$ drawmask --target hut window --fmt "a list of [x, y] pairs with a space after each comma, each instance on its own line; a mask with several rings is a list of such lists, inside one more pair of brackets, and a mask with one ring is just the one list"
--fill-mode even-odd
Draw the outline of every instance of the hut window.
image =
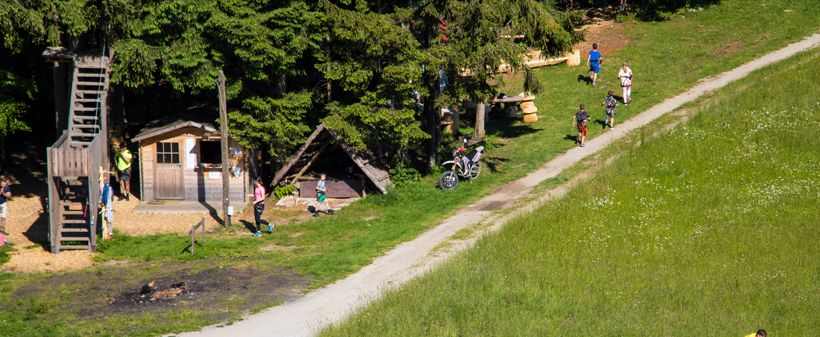
[[221, 159], [221, 141], [200, 141], [200, 162], [210, 164], [220, 164], [222, 160]]
[[175, 142], [157, 142], [157, 164], [180, 164], [180, 158], [179, 143]]

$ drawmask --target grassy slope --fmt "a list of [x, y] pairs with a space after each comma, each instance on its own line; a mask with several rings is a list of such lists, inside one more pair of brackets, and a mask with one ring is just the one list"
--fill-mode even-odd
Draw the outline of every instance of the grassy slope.
[[472, 249], [426, 277], [414, 281], [356, 314], [351, 320], [325, 332], [324, 336], [349, 335], [407, 336], [426, 335], [610, 335], [629, 336], [744, 335], [762, 328], [782, 336], [807, 336], [820, 334], [820, 282], [817, 205], [820, 200], [820, 155], [817, 150], [820, 126], [820, 104], [816, 95], [820, 88], [820, 50], [814, 50], [758, 72], [717, 92], [709, 104], [702, 104], [695, 119], [633, 149], [565, 197], [510, 222], [502, 231], [484, 238]]
[[[208, 246], [193, 256], [184, 252], [190, 240], [173, 234], [138, 238], [121, 236], [101, 248], [100, 259], [164, 260], [191, 261], [193, 267], [217, 264], [227, 264], [253, 257], [252, 263], [262, 268], [284, 265], [315, 275], [312, 286], [320, 286], [349, 275], [398, 243], [412, 239], [457, 209], [477, 200], [504, 183], [520, 177], [573, 146], [573, 142], [563, 137], [574, 133], [569, 120], [579, 102], [590, 106], [604, 99], [606, 90], [617, 90], [615, 61], [628, 58], [636, 76], [634, 93], [635, 103], [618, 111], [620, 121], [694, 84], [700, 78], [713, 75], [736, 66], [816, 31], [815, 19], [820, 10], [813, 1], [803, 0], [761, 6], [748, 0], [726, 0], [723, 5], [667, 22], [635, 24], [625, 31], [631, 44], [614, 55], [605, 55], [614, 62], [604, 64], [601, 83], [596, 89], [577, 82], [577, 76], [585, 73], [583, 67], [560, 66], [537, 69], [539, 75], [551, 90], [538, 95], [536, 102], [542, 119], [532, 125], [493, 116], [486, 126], [495, 149], [488, 152], [486, 165], [481, 177], [472, 184], [461, 184], [455, 192], [439, 191], [431, 178], [387, 196], [375, 195], [356, 203], [331, 217], [323, 217], [295, 226], [278, 226], [274, 235], [261, 238], [237, 238], [232, 233], [208, 239]], [[30, 332], [48, 328], [61, 321], [59, 331], [74, 331], [88, 335], [81, 319], [65, 315], [83, 306], [68, 297], [59, 297], [45, 290], [41, 297], [49, 299], [51, 305], [66, 310], [42, 315], [35, 319], [23, 322], [18, 314], [9, 313], [0, 324], [0, 336], [4, 327], [28, 327]], [[41, 279], [43, 275], [11, 277], [0, 282], [0, 309], [16, 305], [14, 291], [23, 285]], [[188, 313], [174, 322], [153, 321], [152, 326], [170, 331], [208, 322], [208, 313]], [[129, 331], [118, 317], [109, 317], [98, 325], [105, 331]], [[258, 248], [271, 244], [300, 247], [289, 251], [260, 252]], [[746, 50], [723, 50], [721, 46], [739, 42]], [[691, 33], [694, 41], [682, 39], [680, 31]], [[591, 110], [594, 119], [603, 117], [602, 110]], [[603, 131], [593, 127], [590, 133], [593, 137]], [[685, 62], [692, 59], [703, 60], [704, 64]], [[762, 35], [768, 38], [759, 43], [755, 38]], [[793, 10], [787, 14], [781, 11], [787, 7]], [[690, 44], [669, 43], [684, 40]], [[291, 238], [297, 232], [305, 234]], [[744, 25], [742, 30], [731, 28]]]

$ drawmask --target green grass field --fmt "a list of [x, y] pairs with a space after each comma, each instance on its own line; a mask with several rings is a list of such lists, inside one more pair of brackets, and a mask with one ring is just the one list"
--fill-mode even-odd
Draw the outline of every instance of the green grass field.
[[[559, 66], [537, 69], [538, 76], [549, 89], [539, 95], [536, 101], [541, 119], [532, 125], [494, 115], [486, 125], [490, 143], [482, 176], [471, 184], [462, 183], [455, 192], [439, 190], [435, 185], [435, 175], [387, 195], [372, 195], [332, 217], [324, 217], [295, 226], [281, 226], [276, 229], [277, 235], [258, 238], [215, 238], [210, 246], [193, 256], [183, 252], [190, 240], [176, 235], [160, 235], [140, 238], [123, 236], [102, 246], [99, 259], [166, 259], [188, 261], [215, 258], [243, 258], [254, 256], [316, 275], [312, 286], [322, 286], [356, 271], [398, 243], [412, 239], [456, 210], [475, 201], [509, 181], [519, 178], [575, 145], [571, 139], [577, 132], [571, 125], [570, 119], [582, 102], [587, 105], [594, 121], [604, 122], [604, 114], [599, 105], [609, 89], [620, 95], [617, 74], [621, 59], [629, 60], [635, 75], [634, 103], [618, 109], [618, 121], [622, 121], [684, 90], [702, 78], [715, 75], [815, 32], [820, 26], [813, 21], [820, 12], [820, 3], [809, 1], [780, 2], [763, 6], [748, 0], [731, 0], [702, 12], [686, 14], [686, 18], [678, 16], [670, 21], [654, 23], [630, 23], [625, 32], [631, 42], [613, 55], [604, 55], [608, 60], [595, 88], [578, 81], [578, 75], [586, 75], [586, 67]], [[257, 248], [271, 244], [300, 247], [294, 250], [260, 253]], [[521, 82], [515, 79], [506, 84], [507, 93], [518, 93]], [[589, 134], [590, 139], [606, 131], [593, 121]], [[462, 129], [467, 134], [471, 129], [466, 124]], [[289, 236], [297, 232], [304, 234], [294, 238]], [[741, 25], [745, 26], [743, 30], [730, 29]], [[786, 7], [793, 11], [784, 14]], [[276, 224], [278, 219], [267, 219]]]
[[[576, 134], [569, 120], [580, 102], [587, 104], [594, 120], [603, 120], [603, 110], [594, 108], [604, 99], [607, 90], [618, 90], [616, 75], [621, 59], [628, 59], [635, 74], [634, 103], [618, 110], [619, 121], [634, 115], [669, 97], [681, 92], [702, 78], [712, 76], [803, 38], [817, 31], [820, 5], [812, 0], [779, 1], [765, 6], [751, 0], [726, 0], [701, 12], [675, 16], [672, 20], [653, 23], [628, 23], [625, 34], [630, 42], [622, 49], [605, 57], [608, 61], [595, 88], [578, 81], [578, 76], [587, 75], [584, 67], [556, 66], [536, 69], [538, 76], [549, 89], [537, 95], [540, 120], [533, 125], [492, 115], [486, 126], [490, 143], [481, 177], [471, 184], [464, 182], [454, 191], [442, 191], [435, 186], [434, 177], [429, 177], [386, 195], [371, 195], [332, 216], [325, 216], [296, 225], [284, 226], [278, 218], [267, 219], [277, 225], [273, 235], [253, 238], [235, 235], [241, 226], [208, 237], [206, 247], [193, 255], [188, 253], [189, 237], [173, 235], [134, 237], [118, 235], [116, 240], [103, 243], [97, 261], [113, 260], [147, 261], [151, 263], [188, 262], [192, 269], [204, 270], [210, 266], [253, 265], [263, 270], [282, 265], [314, 276], [309, 286], [320, 287], [351, 274], [397, 244], [414, 238], [459, 209], [481, 198], [506, 183], [523, 176], [576, 145], [566, 137]], [[146, 312], [141, 320], [150, 322], [154, 330], [138, 333], [120, 322], [126, 317], [112, 315], [99, 319], [91, 330], [78, 311], [90, 301], [104, 302], [104, 296], [94, 299], [60, 296], [58, 289], [46, 289], [35, 299], [41, 303], [46, 300], [52, 308], [61, 308], [25, 321], [23, 314], [33, 306], [14, 295], [25, 286], [46, 278], [63, 276], [51, 274], [24, 276], [9, 274], [0, 280], [0, 310], [14, 307], [0, 317], [0, 336], [5, 331], [25, 331], [29, 335], [92, 335], [99, 331], [103, 334], [120, 335], [126, 334], [151, 335], [161, 330], [176, 331], [213, 322], [215, 314], [211, 312], [187, 312], [172, 319], [163, 319], [164, 311]], [[131, 273], [121, 282], [139, 284], [164, 273], [154, 269]], [[520, 83], [513, 79], [505, 88], [505, 93], [520, 93]], [[273, 244], [296, 249], [265, 251], [260, 249]], [[593, 121], [589, 137], [594, 137], [608, 131], [596, 128]], [[231, 314], [242, 315], [238, 309]], [[85, 271], [70, 274], [76, 276]]]
[[633, 148], [570, 192], [568, 196], [540, 207], [531, 214], [514, 219], [499, 232], [480, 239], [474, 247], [433, 272], [394, 291], [337, 326], [326, 330], [322, 336], [510, 335], [515, 336], [689, 336], [698, 335], [743, 336], [762, 327], [775, 336], [812, 336], [820, 334], [820, 254], [817, 204], [820, 200], [820, 142], [820, 69], [820, 51], [816, 49], [757, 72], [716, 92], [711, 99], [697, 106], [697, 117]]

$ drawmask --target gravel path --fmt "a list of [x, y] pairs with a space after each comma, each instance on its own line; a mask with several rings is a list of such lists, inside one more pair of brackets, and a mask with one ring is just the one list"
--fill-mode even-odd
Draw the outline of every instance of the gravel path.
[[[703, 80], [692, 89], [669, 99], [622, 123], [615, 129], [587, 142], [585, 148], [574, 148], [552, 160], [525, 177], [507, 184], [475, 203], [458, 211], [439, 225], [420, 235], [416, 239], [399, 245], [356, 273], [322, 289], [316, 290], [295, 301], [275, 307], [223, 328], [207, 327], [199, 332], [185, 333], [181, 336], [311, 336], [324, 326], [341, 321], [354, 310], [377, 298], [385, 290], [399, 285], [426, 272], [459, 250], [455, 248], [448, 253], [433, 255], [431, 250], [461, 229], [475, 223], [492, 221], [494, 228], [499, 228], [509, 216], [501, 218], [488, 218], [493, 211], [504, 209], [514, 205], [519, 198], [525, 195], [539, 182], [557, 176], [560, 172], [634, 130], [698, 97], [725, 85], [767, 65], [783, 60], [799, 52], [820, 46], [820, 34], [815, 34], [805, 39], [712, 78]], [[565, 188], [552, 191], [553, 194], [561, 193]], [[462, 249], [469, 246], [469, 242], [459, 245]], [[537, 203], [518, 211], [527, 211]]]

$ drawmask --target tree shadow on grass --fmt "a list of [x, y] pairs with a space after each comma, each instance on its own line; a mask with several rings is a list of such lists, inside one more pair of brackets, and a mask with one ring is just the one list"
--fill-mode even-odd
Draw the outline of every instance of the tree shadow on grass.
[[540, 131], [540, 130], [532, 128], [529, 124], [521, 123], [516, 123], [520, 120], [516, 118], [506, 118], [499, 114], [497, 117], [490, 119], [487, 124], [486, 131], [487, 134], [504, 138], [515, 138]]

